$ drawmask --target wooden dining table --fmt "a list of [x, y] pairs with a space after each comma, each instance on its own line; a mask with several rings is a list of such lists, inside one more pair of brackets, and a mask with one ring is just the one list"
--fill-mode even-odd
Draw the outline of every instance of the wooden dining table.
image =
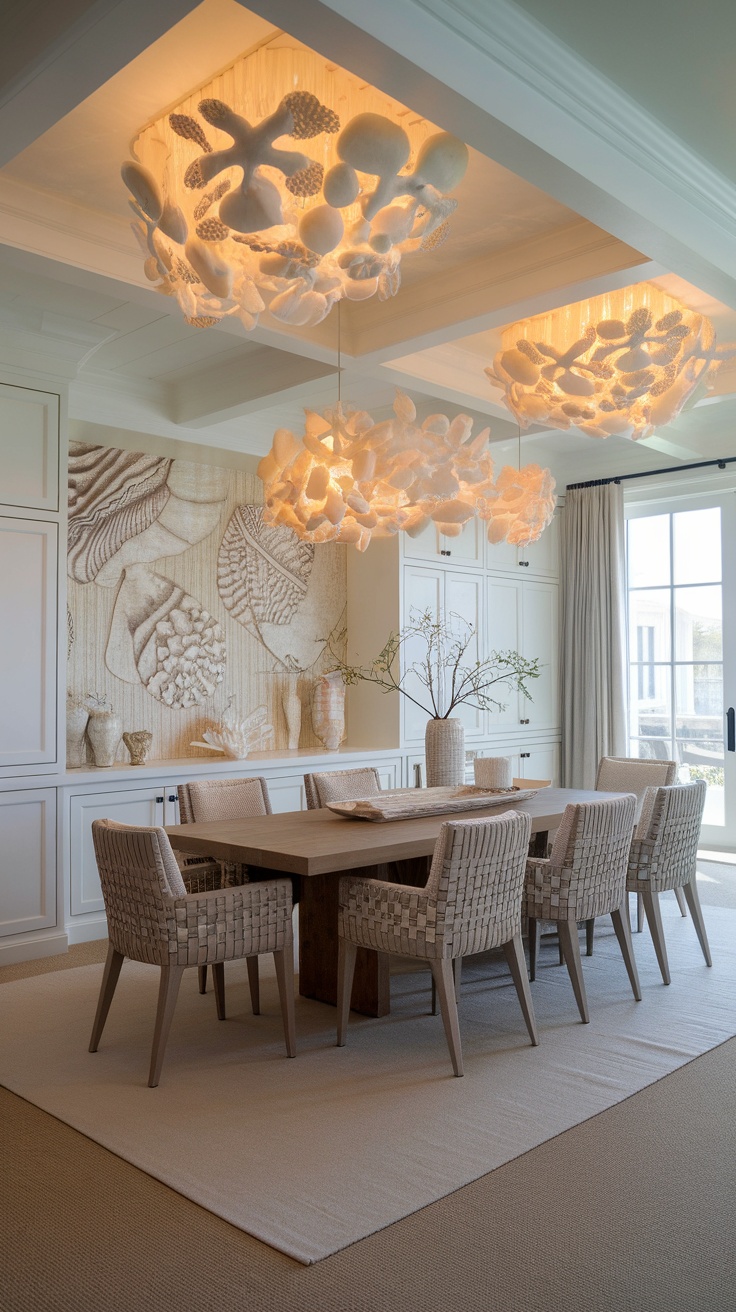
[[[567, 804], [612, 798], [619, 795], [575, 789], [545, 788], [525, 800], [464, 812], [385, 822], [366, 822], [340, 816], [326, 809], [271, 814], [243, 819], [170, 826], [165, 829], [176, 849], [229, 862], [244, 863], [264, 871], [299, 877], [299, 986], [301, 995], [336, 1004], [338, 937], [337, 933], [339, 876], [350, 871], [416, 886], [426, 883], [429, 862], [443, 822], [491, 817], [507, 810], [523, 810], [532, 817], [532, 854], [545, 855], [549, 830], [557, 829]], [[390, 1009], [389, 964], [387, 955], [360, 948], [358, 953], [351, 1008], [373, 1017], [387, 1014]]]

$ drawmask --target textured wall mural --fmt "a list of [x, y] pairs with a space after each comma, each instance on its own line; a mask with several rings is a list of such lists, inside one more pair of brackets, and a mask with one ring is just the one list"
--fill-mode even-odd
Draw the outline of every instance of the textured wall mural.
[[[329, 662], [325, 644], [341, 630], [346, 596], [344, 548], [299, 543], [288, 530], [263, 525], [261, 480], [247, 472], [82, 443], [70, 443], [68, 568], [70, 625], [75, 638], [69, 654], [69, 692], [78, 701], [90, 693], [108, 699], [127, 731], [146, 730], [153, 732], [152, 760], [202, 755], [192, 744], [228, 710], [243, 718], [265, 705], [277, 749], [294, 742], [283, 708], [285, 680], [307, 708], [314, 680]], [[299, 746], [318, 746], [308, 713], [303, 716]], [[122, 746], [117, 759], [128, 760]]]

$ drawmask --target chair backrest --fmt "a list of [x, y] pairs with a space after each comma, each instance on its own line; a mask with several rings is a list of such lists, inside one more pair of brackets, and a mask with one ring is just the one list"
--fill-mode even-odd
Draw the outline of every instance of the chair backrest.
[[568, 906], [574, 908], [576, 920], [590, 919], [619, 908], [624, 900], [628, 860], [635, 819], [636, 795], [628, 794], [618, 799], [568, 805], [556, 834], [550, 856], [550, 866], [566, 872], [565, 881], [569, 885]]
[[353, 800], [374, 795], [381, 791], [380, 778], [377, 769], [366, 767], [347, 770], [313, 773], [304, 775], [305, 792], [308, 809], [319, 809], [333, 802]]
[[695, 868], [707, 788], [703, 779], [690, 783], [648, 789], [645, 796], [641, 819], [634, 835], [649, 849], [639, 854], [639, 878], [649, 878], [657, 891], [664, 891], [688, 883]]
[[178, 785], [179, 810], [181, 824], [222, 820], [236, 820], [272, 813], [266, 781], [262, 776], [234, 779], [214, 779], [197, 781]]
[[508, 811], [493, 817], [475, 820], [443, 822], [435, 847], [425, 892], [436, 905], [436, 936], [445, 943], [444, 955], [454, 957], [483, 951], [510, 941], [520, 928], [522, 898], [532, 818], [525, 812]]
[[161, 965], [169, 964], [171, 935], [176, 936], [176, 926], [172, 917], [171, 904], [174, 899], [186, 896], [186, 890], [167, 835], [162, 828], [133, 827], [106, 820], [97, 820], [92, 823], [93, 842], [108, 923], [108, 935], [112, 946], [129, 958]]
[[640, 815], [645, 791], [651, 786], [671, 785], [677, 782], [678, 763], [674, 761], [649, 758], [623, 758], [606, 756], [600, 760], [595, 787], [597, 791], [634, 793], [637, 799], [637, 820]]

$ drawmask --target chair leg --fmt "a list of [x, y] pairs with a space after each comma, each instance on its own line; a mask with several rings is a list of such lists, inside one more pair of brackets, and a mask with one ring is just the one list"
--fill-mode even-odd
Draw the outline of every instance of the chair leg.
[[212, 973], [215, 996], [217, 1016], [219, 1020], [223, 1021], [226, 1019], [225, 998], [224, 963], [220, 962], [212, 964]]
[[536, 972], [539, 944], [539, 921], [530, 917], [528, 921], [529, 964], [529, 979], [534, 983], [536, 976]]
[[[459, 1001], [462, 978], [462, 957], [453, 959], [453, 971], [454, 985], [456, 1001]], [[431, 994], [431, 1014], [436, 1015], [438, 1011], [438, 1006], [436, 985], [434, 975], [432, 975]]]
[[431, 988], [431, 1015], [438, 1015], [438, 1006], [436, 985], [433, 973], [432, 975]]
[[357, 951], [357, 945], [346, 939], [340, 937], [338, 946], [337, 1021], [337, 1046], [345, 1046], [347, 1034], [353, 981]]
[[287, 1057], [296, 1057], [295, 1007], [294, 998], [294, 958], [293, 939], [290, 933], [283, 949], [273, 952], [284, 1028]]
[[687, 905], [685, 895], [682, 887], [676, 887], [674, 891], [681, 914], [684, 919], [687, 915]]
[[585, 988], [583, 978], [577, 926], [575, 922], [559, 921], [558, 926], [559, 937], [573, 989], [583, 1023], [589, 1023], [589, 1016]]
[[644, 920], [644, 906], [642, 894], [637, 894], [637, 932], [639, 933], [643, 932]]
[[184, 972], [185, 966], [162, 966], [148, 1084], [152, 1088], [158, 1086], [167, 1041], [177, 999], [182, 976]]
[[627, 971], [635, 999], [641, 1002], [641, 991], [636, 962], [634, 957], [628, 906], [628, 894], [625, 894], [624, 901], [620, 908], [611, 912], [613, 924]]
[[246, 957], [246, 962], [253, 1015], [260, 1015], [260, 996], [259, 973], [258, 957], [256, 955]]
[[444, 1027], [455, 1076], [460, 1077], [464, 1074], [457, 1007], [452, 966], [450, 959], [431, 960], [431, 967], [437, 988]]
[[199, 994], [206, 994], [207, 984], [207, 965], [203, 964], [198, 967], [198, 972]]
[[670, 985], [670, 975], [667, 954], [664, 937], [658, 893], [646, 892], [641, 895], [657, 958], [664, 984]]
[[683, 893], [693, 921], [701, 948], [707, 965], [712, 966], [711, 956], [703, 918], [699, 896], [696, 883], [696, 876], [693, 875], [691, 881], [683, 887]]
[[109, 945], [100, 990], [99, 998], [93, 1025], [89, 1048], [89, 1052], [96, 1052], [98, 1047], [118, 980], [124, 959], [124, 955]]
[[590, 957], [593, 955], [594, 928], [595, 924], [595, 919], [591, 918], [585, 922], [586, 934], [586, 955]]
[[513, 980], [532, 1045], [538, 1047], [539, 1041], [524, 953], [520, 933], [517, 931], [513, 938], [502, 946]]

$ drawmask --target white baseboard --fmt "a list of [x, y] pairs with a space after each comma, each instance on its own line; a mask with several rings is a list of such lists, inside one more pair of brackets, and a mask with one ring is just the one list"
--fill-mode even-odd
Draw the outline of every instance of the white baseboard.
[[73, 922], [67, 923], [66, 930], [70, 946], [85, 942], [107, 938], [107, 922], [103, 913], [99, 916], [79, 924]]
[[66, 953], [68, 949], [68, 940], [66, 932], [55, 930], [43, 935], [26, 935], [16, 938], [14, 942], [8, 941], [4, 942], [0, 940], [0, 966], [14, 964], [28, 960], [32, 960], [54, 955], [58, 955]]

